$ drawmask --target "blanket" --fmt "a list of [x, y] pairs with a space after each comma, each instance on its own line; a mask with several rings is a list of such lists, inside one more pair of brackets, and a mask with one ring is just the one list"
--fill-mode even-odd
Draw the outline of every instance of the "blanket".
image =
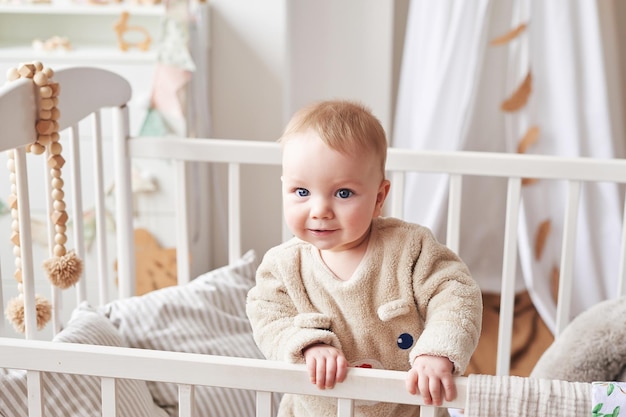
[[473, 374], [468, 377], [468, 396], [465, 417], [543, 417], [586, 416], [591, 415], [592, 405], [591, 407], [592, 385], [588, 383], [573, 382], [512, 376], [497, 376]]

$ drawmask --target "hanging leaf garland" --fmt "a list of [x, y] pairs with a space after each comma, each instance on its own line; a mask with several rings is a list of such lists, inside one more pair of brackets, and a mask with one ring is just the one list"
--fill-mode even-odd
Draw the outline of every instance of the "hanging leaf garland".
[[506, 44], [519, 36], [525, 31], [527, 27], [527, 23], [522, 23], [513, 29], [503, 35], [493, 39], [489, 44], [493, 46], [498, 46]]
[[538, 226], [536, 235], [535, 236], [535, 246], [534, 254], [536, 260], [540, 260], [543, 254], [544, 249], [546, 241], [551, 231], [551, 221], [549, 220], [545, 220]]
[[501, 105], [501, 110], [508, 112], [514, 112], [520, 109], [525, 106], [529, 98], [532, 91], [532, 74], [530, 69], [522, 82], [518, 87]]
[[[502, 102], [500, 107], [502, 111], [509, 113], [515, 112], [523, 108], [527, 103], [533, 89], [532, 82], [532, 71], [529, 69], [526, 76], [522, 82], [512, 94], [507, 99]], [[552, 226], [550, 219], [546, 219], [537, 226], [534, 241], [534, 256], [537, 261], [541, 260], [548, 238], [551, 233]], [[517, 147], [517, 153], [522, 154], [526, 153], [539, 140], [540, 130], [539, 126], [533, 125], [528, 128], [520, 140]], [[528, 26], [526, 23], [522, 23], [504, 34], [491, 40], [490, 46], [499, 46], [507, 44], [515, 39], [519, 38], [521, 34], [525, 32]], [[551, 294], [554, 300], [557, 301], [560, 275], [560, 269], [555, 265], [550, 273]], [[539, 182], [538, 178], [522, 178], [522, 186], [527, 186]]]
[[540, 130], [538, 126], [531, 126], [526, 132], [520, 141], [517, 148], [517, 153], [526, 153], [527, 150], [538, 141]]

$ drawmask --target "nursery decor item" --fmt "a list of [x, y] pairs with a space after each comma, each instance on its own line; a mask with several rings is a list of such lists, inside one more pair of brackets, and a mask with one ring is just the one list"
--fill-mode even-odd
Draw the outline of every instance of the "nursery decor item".
[[[136, 25], [136, 26], [128, 26], [129, 14], [127, 11], [121, 13], [119, 20], [115, 22], [114, 27], [117, 37], [119, 49], [126, 52], [131, 47], [136, 47], [143, 51], [147, 51], [149, 48], [152, 40], [150, 34], [144, 27]], [[125, 40], [124, 37], [125, 32], [141, 32], [144, 36], [142, 41], [132, 43]]]
[[67, 37], [57, 36], [53, 36], [45, 40], [39, 39], [35, 39], [32, 41], [32, 45], [35, 50], [44, 51], [52, 51], [57, 50], [68, 51], [72, 49], [71, 43]]
[[176, 263], [176, 248], [163, 248], [154, 235], [145, 229], [139, 228], [134, 230], [134, 236], [136, 248], [136, 295], [142, 295], [154, 290], [176, 285], [177, 284]]
[[[54, 239], [50, 249], [51, 257], [43, 263], [44, 268], [51, 283], [61, 289], [65, 289], [75, 284], [80, 278], [83, 268], [82, 262], [74, 251], [66, 249], [67, 237], [66, 233], [68, 217], [64, 200], [63, 183], [61, 171], [65, 161], [61, 154], [63, 146], [59, 143], [58, 122], [60, 113], [57, 107], [60, 89], [58, 83], [51, 81], [54, 74], [52, 69], [44, 66], [41, 62], [36, 61], [29, 64], [22, 64], [17, 68], [8, 69], [7, 80], [12, 81], [22, 78], [32, 79], [37, 88], [39, 99], [38, 118], [35, 125], [37, 140], [25, 149], [36, 155], [47, 153], [47, 165], [50, 170], [51, 209], [51, 220], [54, 226]], [[19, 203], [17, 193], [15, 167], [13, 156], [14, 151], [10, 151], [9, 166], [11, 172], [12, 194], [9, 200], [13, 218], [12, 231], [12, 241], [16, 258], [16, 278], [21, 285], [21, 267], [19, 229], [19, 223], [17, 207]], [[17, 330], [24, 333], [23, 297], [19, 297], [9, 304], [6, 314]], [[43, 297], [37, 296], [37, 326], [40, 330], [49, 321], [51, 308]]]

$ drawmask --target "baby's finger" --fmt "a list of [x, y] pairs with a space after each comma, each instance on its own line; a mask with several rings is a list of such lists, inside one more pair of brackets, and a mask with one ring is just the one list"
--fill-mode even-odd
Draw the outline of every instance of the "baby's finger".
[[437, 378], [431, 378], [429, 381], [429, 387], [430, 395], [432, 400], [432, 404], [439, 407], [442, 403], [442, 386], [440, 380]]
[[451, 377], [447, 377], [442, 379], [442, 384], [444, 391], [444, 396], [446, 401], [452, 401], [457, 397], [456, 384], [454, 383], [454, 379]]
[[336, 382], [340, 383], [344, 381], [347, 375], [347, 372], [348, 364], [344, 356], [339, 356], [337, 359], [336, 363], [337, 367], [336, 374]]
[[337, 369], [336, 365], [336, 361], [331, 360], [327, 360], [326, 362], [325, 373], [325, 388], [327, 388], [331, 389], [334, 387], [336, 378]]
[[418, 386], [419, 393], [422, 397], [424, 401], [424, 404], [428, 405], [432, 405], [432, 399], [430, 389], [430, 380], [428, 376], [423, 375], [418, 378], [418, 382], [417, 386]]
[[418, 375], [416, 371], [412, 369], [408, 371], [407, 376], [405, 380], [406, 389], [411, 395], [415, 395], [419, 393], [417, 386], [418, 379]]
[[327, 377], [326, 368], [326, 360], [322, 358], [317, 360], [316, 373], [316, 386], [320, 389], [325, 389], [326, 385], [326, 375]]
[[306, 365], [309, 375], [310, 381], [312, 384], [316, 384], [317, 379], [316, 378], [317, 366], [315, 358], [312, 358], [306, 361]]

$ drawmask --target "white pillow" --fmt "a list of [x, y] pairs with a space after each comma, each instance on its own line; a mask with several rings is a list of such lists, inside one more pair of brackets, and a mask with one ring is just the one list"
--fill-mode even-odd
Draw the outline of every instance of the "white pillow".
[[[186, 285], [168, 287], [142, 295], [112, 302], [100, 308], [116, 327], [130, 347], [137, 348], [254, 358], [263, 358], [253, 339], [250, 325], [245, 312], [246, 293], [253, 286], [258, 262], [254, 251], [249, 251], [237, 262], [201, 275]], [[255, 392], [215, 387], [196, 387], [195, 395], [197, 415], [203, 417], [243, 417], [255, 415]], [[155, 402], [173, 417], [178, 416], [178, 393], [176, 384], [148, 381], [147, 383]]]
[[[53, 373], [43, 374], [45, 412], [46, 417], [101, 417], [101, 397], [100, 378], [96, 377]], [[125, 346], [115, 327], [106, 319], [84, 303], [74, 310], [67, 327], [56, 335], [52, 341], [71, 343], [92, 344], [110, 346]], [[134, 380], [119, 380], [117, 386], [117, 412], [119, 417], [167, 417], [165, 411], [156, 406], [145, 382]], [[0, 369], [0, 415], [7, 417], [23, 417], [28, 415], [26, 374], [25, 370]]]

